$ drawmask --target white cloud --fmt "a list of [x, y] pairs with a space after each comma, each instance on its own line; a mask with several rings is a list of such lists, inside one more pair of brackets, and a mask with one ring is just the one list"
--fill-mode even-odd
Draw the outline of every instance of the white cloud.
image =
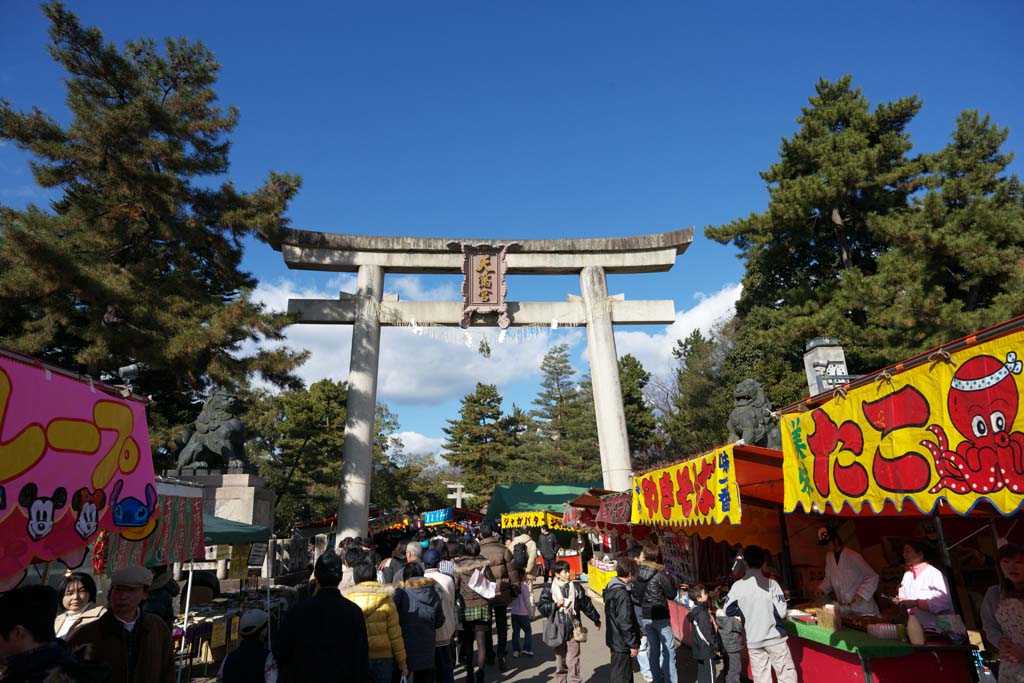
[[636, 331], [615, 331], [617, 353], [620, 357], [626, 354], [630, 354], [639, 359], [647, 371], [655, 375], [664, 375], [675, 363], [672, 352], [677, 340], [684, 339], [696, 329], [707, 335], [719, 320], [726, 319], [734, 315], [736, 302], [742, 290], [742, 286], [738, 284], [728, 284], [713, 294], [698, 293], [695, 297], [699, 303], [686, 310], [677, 311], [675, 322], [660, 333], [652, 334]]
[[[378, 399], [383, 402], [396, 401], [422, 405], [430, 405], [460, 397], [471, 391], [477, 382], [496, 384], [500, 389], [514, 382], [539, 377], [541, 361], [549, 348], [556, 343], [578, 344], [583, 337], [582, 331], [574, 329], [551, 334], [546, 328], [512, 329], [506, 343], [499, 344], [497, 330], [471, 329], [471, 347], [462, 343], [463, 332], [457, 328], [426, 327], [419, 336], [409, 328], [383, 328], [378, 375]], [[292, 348], [310, 350], [310, 358], [296, 373], [308, 384], [325, 378], [347, 380], [351, 345], [351, 326], [299, 324], [286, 329], [286, 344]], [[273, 310], [286, 310], [288, 298], [337, 298], [337, 289], [354, 283], [336, 279], [327, 284], [331, 291], [313, 288], [298, 288], [286, 281], [260, 283], [252, 296]], [[485, 358], [477, 351], [481, 337], [486, 337], [491, 348], [491, 358]], [[399, 283], [409, 291], [425, 292], [429, 290], [414, 282]]]
[[429, 437], [419, 433], [410, 431], [404, 431], [395, 435], [402, 441], [406, 453], [415, 455], [424, 454], [444, 454], [443, 445], [446, 439], [440, 438]]

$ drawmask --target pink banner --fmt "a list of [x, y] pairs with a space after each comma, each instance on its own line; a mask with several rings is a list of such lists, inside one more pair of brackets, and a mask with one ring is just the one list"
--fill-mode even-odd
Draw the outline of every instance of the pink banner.
[[112, 396], [100, 387], [0, 355], [0, 578], [6, 586], [17, 581], [30, 563], [60, 559], [71, 567], [81, 564], [87, 547], [102, 529], [119, 532], [128, 538], [143, 539], [155, 529], [157, 497], [144, 406], [141, 402]]

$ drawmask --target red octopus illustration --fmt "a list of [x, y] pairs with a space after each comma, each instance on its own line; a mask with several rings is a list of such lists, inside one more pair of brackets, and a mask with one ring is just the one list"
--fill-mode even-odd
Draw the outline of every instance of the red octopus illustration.
[[955, 373], [948, 396], [948, 410], [954, 427], [964, 438], [954, 451], [950, 451], [946, 434], [942, 426], [934, 424], [927, 427], [937, 441], [924, 440], [920, 443], [929, 449], [934, 459], [940, 479], [929, 491], [934, 494], [946, 488], [955, 493], [993, 493], [1006, 488], [1016, 493], [1024, 492], [1024, 432], [1010, 432], [1017, 416], [1019, 400], [1018, 390], [1013, 375], [1022, 373], [1022, 363], [1012, 351], [1004, 362], [990, 355], [975, 356], [964, 363]]

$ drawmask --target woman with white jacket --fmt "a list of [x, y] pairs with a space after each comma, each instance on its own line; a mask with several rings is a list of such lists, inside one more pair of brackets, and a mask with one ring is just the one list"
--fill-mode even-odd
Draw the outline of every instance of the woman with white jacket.
[[923, 628], [936, 630], [936, 616], [954, 614], [953, 607], [946, 578], [941, 571], [926, 561], [925, 556], [928, 547], [923, 541], [913, 540], [903, 544], [903, 556], [908, 569], [903, 578], [894, 604], [907, 608], [909, 613], [916, 618]]

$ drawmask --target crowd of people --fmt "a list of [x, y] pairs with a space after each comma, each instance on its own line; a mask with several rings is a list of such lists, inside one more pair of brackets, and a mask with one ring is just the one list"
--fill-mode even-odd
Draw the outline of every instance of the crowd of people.
[[[241, 643], [222, 661], [217, 679], [226, 683], [333, 681], [360, 683], [453, 683], [460, 667], [467, 683], [483, 683], [508, 667], [508, 634], [511, 626], [511, 657], [532, 657], [535, 636], [553, 649], [555, 683], [582, 683], [580, 652], [588, 637], [584, 616], [604, 635], [611, 659], [608, 676], [612, 683], [633, 683], [634, 658], [646, 683], [679, 683], [668, 607], [680, 588], [665, 570], [659, 546], [650, 541], [616, 562], [615, 576], [604, 589], [602, 615], [583, 586], [572, 580], [569, 564], [550, 555], [555, 535], [544, 529], [536, 543], [524, 529], [504, 541], [486, 521], [475, 536], [407, 540], [383, 561], [362, 539], [348, 538], [318, 557], [308, 586], [309, 595], [288, 609], [269, 644], [270, 616], [255, 608], [243, 613], [238, 626]], [[164, 571], [129, 566], [114, 573], [104, 606], [97, 599], [97, 586], [88, 574], [69, 573], [58, 591], [46, 586], [23, 586], [0, 596], [0, 657], [5, 665], [2, 682], [170, 683], [176, 679], [167, 592]], [[690, 654], [697, 666], [697, 683], [715, 683], [715, 659], [723, 659], [725, 683], [749, 683], [747, 664], [755, 683], [792, 683], [799, 680], [782, 623], [788, 604], [780, 583], [765, 570], [767, 552], [756, 545], [744, 548], [742, 575], [725, 591], [714, 595], [702, 585], [684, 586], [692, 605], [688, 615], [694, 636]], [[1000, 582], [986, 593], [981, 614], [987, 639], [1001, 649], [1000, 683], [1024, 683], [1024, 547], [1009, 543], [1000, 549], [997, 560]], [[944, 577], [924, 559], [924, 546], [909, 542], [902, 548], [908, 569], [896, 601], [925, 621], [948, 610]], [[824, 586], [867, 610], [872, 580], [851, 550], [829, 531], [822, 538], [833, 561]], [[543, 558], [544, 584], [534, 605], [532, 585], [542, 574], [538, 557]], [[533, 634], [535, 616], [541, 616], [542, 632]]]

